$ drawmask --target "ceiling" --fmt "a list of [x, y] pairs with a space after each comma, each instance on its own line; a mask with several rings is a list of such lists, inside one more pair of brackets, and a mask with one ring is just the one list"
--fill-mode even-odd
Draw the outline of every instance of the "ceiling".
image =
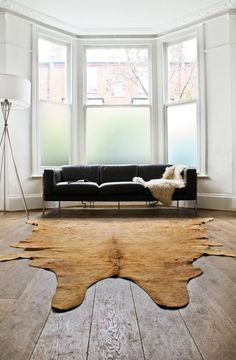
[[120, 34], [158, 34], [183, 25], [194, 22], [206, 17], [211, 16], [229, 9], [236, 7], [236, 0], [226, 0], [222, 1], [216, 0], [120, 0], [50, 0], [0, 0], [0, 7], [4, 7], [10, 10], [16, 11], [44, 22], [57, 24], [65, 29], [70, 30], [79, 35]]

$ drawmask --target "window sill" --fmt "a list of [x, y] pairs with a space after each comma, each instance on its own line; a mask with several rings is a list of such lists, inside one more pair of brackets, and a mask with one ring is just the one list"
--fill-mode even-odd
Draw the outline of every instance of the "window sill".
[[43, 176], [43, 174], [32, 174], [31, 177], [33, 179], [42, 178]]
[[203, 174], [197, 174], [197, 178], [200, 179], [210, 179], [209, 175]]

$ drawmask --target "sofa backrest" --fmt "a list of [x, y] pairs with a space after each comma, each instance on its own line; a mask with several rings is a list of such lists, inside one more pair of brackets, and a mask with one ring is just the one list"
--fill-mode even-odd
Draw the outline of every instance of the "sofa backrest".
[[103, 165], [105, 166], [100, 166], [100, 183], [112, 182], [127, 181], [132, 181], [133, 177], [137, 176], [137, 166], [135, 165]]
[[138, 168], [138, 176], [142, 178], [146, 181], [148, 181], [152, 179], [157, 179], [161, 178], [167, 166], [171, 166], [169, 165], [155, 165], [149, 164], [151, 165], [139, 165]]
[[89, 181], [98, 183], [99, 181], [99, 166], [95, 165], [78, 165], [76, 166], [70, 165], [66, 166], [62, 166], [62, 175], [63, 181], [70, 181], [85, 180], [89, 180]]

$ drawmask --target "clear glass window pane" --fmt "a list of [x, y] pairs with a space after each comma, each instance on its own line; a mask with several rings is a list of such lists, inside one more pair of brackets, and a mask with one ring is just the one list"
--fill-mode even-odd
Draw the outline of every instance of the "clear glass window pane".
[[148, 48], [92, 48], [87, 50], [86, 54], [87, 64], [87, 104], [106, 104], [110, 105], [121, 104], [133, 104], [141, 98], [143, 104], [144, 103], [148, 104], [149, 90], [148, 67]]
[[86, 144], [87, 162], [90, 164], [120, 164], [143, 163], [150, 163], [151, 158], [150, 151], [150, 111], [148, 107], [95, 107], [93, 108], [87, 108], [86, 135]]
[[39, 99], [44, 100], [52, 101], [61, 102], [65, 101], [67, 96], [66, 91], [66, 82], [67, 50], [66, 46], [43, 39], [40, 38], [38, 41], [38, 81]]
[[194, 38], [189, 40], [178, 43], [167, 47], [168, 67], [168, 102], [173, 101], [190, 101], [198, 97], [198, 82], [197, 59], [197, 40], [198, 39]]
[[197, 167], [197, 112], [196, 103], [191, 103], [189, 104], [171, 106], [167, 107], [167, 115], [168, 137], [168, 163], [173, 164], [184, 164], [188, 166]]
[[65, 164], [69, 164], [69, 151], [70, 129], [71, 107], [65, 104], [42, 102], [40, 100], [38, 108], [39, 131], [40, 147], [40, 152], [41, 166], [60, 166]]

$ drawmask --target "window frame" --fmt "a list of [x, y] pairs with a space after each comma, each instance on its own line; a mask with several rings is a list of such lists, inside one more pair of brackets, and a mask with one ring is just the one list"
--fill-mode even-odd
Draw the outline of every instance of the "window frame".
[[[73, 104], [74, 91], [75, 89], [73, 82], [72, 70], [73, 66], [73, 54], [74, 42], [72, 38], [54, 31], [51, 31], [32, 24], [32, 79], [34, 80], [32, 83], [32, 142], [31, 146], [32, 148], [32, 177], [36, 177], [41, 176], [44, 170], [50, 168], [57, 169], [61, 166], [42, 166], [40, 163], [40, 136], [38, 116], [38, 106], [39, 102], [46, 102], [52, 104], [61, 104], [63, 103], [71, 107], [71, 117], [69, 127], [70, 127], [69, 131], [70, 135], [71, 143], [73, 143], [73, 121], [72, 117], [75, 116], [75, 112]], [[64, 102], [39, 99], [38, 64], [38, 44], [40, 38], [61, 45], [66, 46], [67, 50], [66, 63], [66, 99]], [[69, 164], [72, 160], [72, 149], [70, 146], [69, 151]]]
[[[163, 135], [164, 139], [163, 144], [163, 154], [164, 162], [168, 162], [168, 144], [167, 113], [168, 107], [194, 103], [196, 103], [197, 113], [196, 112], [197, 120], [197, 162], [196, 167], [199, 176], [206, 176], [206, 124], [205, 101], [205, 73], [204, 50], [204, 43], [203, 26], [199, 24], [199, 26], [188, 29], [188, 32], [184, 30], [165, 36], [161, 39], [162, 55], [162, 100], [163, 116], [162, 114], [163, 122]], [[187, 101], [185, 100], [177, 101], [169, 101], [168, 86], [168, 56], [167, 52], [168, 46], [174, 45], [191, 39], [196, 37], [197, 43], [197, 60], [198, 82], [198, 98]]]
[[[83, 114], [83, 140], [81, 139], [83, 146], [82, 152], [83, 154], [82, 162], [86, 164], [87, 163], [86, 144], [86, 112], [88, 108], [100, 107], [148, 107], [150, 110], [150, 163], [154, 162], [153, 140], [154, 130], [153, 107], [153, 101], [156, 91], [155, 92], [154, 79], [153, 75], [154, 71], [153, 48], [154, 40], [133, 40], [127, 39], [123, 40], [117, 39], [110, 40], [104, 39], [95, 40], [87, 41], [81, 41], [81, 52], [83, 55], [83, 88], [82, 90], [83, 94], [83, 98], [82, 102], [83, 106], [83, 111], [81, 115]], [[96, 48], [148, 48], [148, 79], [150, 95], [149, 96], [149, 104], [111, 104], [87, 104], [87, 61], [86, 57], [87, 49], [93, 49]]]

